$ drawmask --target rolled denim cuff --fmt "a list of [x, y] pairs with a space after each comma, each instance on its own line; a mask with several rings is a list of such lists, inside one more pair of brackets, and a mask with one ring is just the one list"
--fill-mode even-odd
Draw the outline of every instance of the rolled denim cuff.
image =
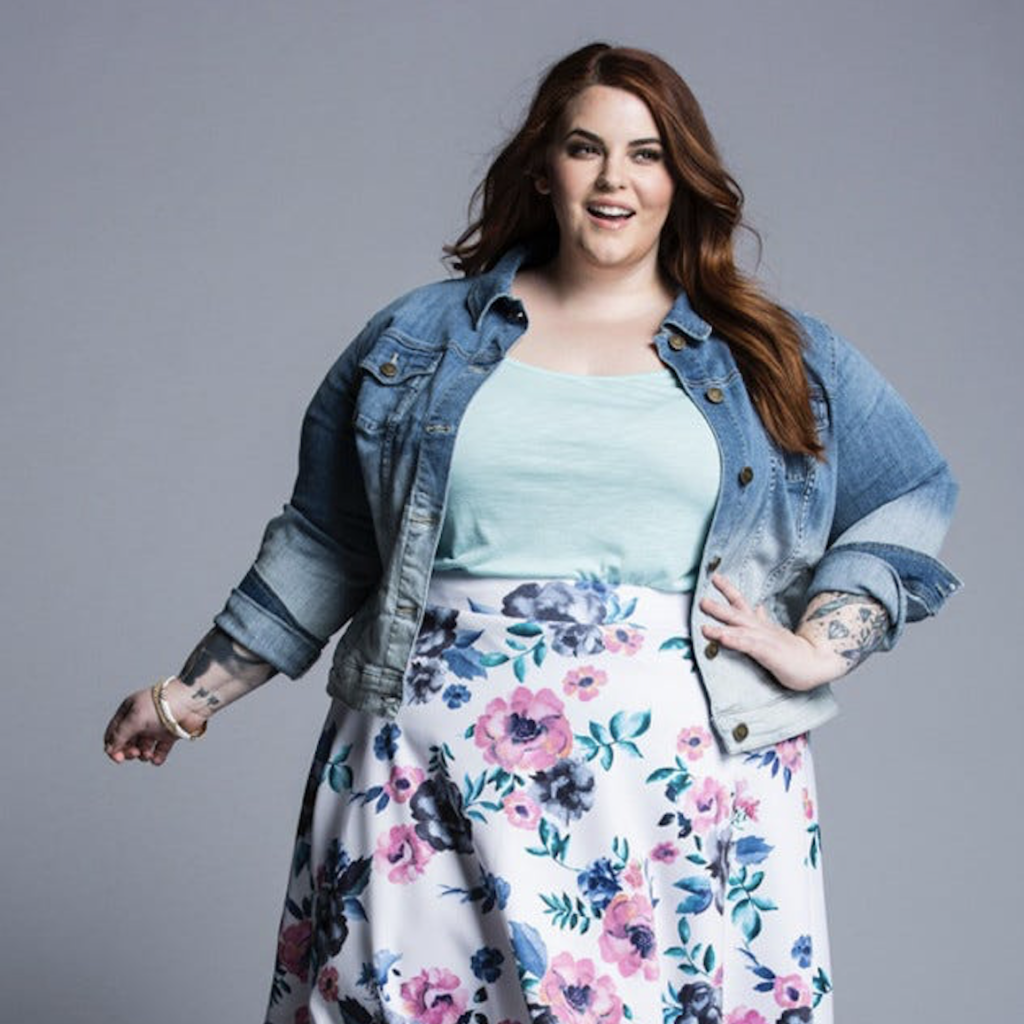
[[230, 593], [223, 610], [214, 617], [214, 624], [253, 653], [293, 680], [304, 674], [318, 659], [323, 646], [308, 634], [263, 607], [236, 586]]
[[835, 546], [827, 551], [818, 563], [807, 591], [807, 600], [823, 591], [850, 592], [872, 597], [886, 607], [890, 620], [890, 628], [880, 647], [883, 651], [891, 649], [899, 639], [906, 623], [917, 621], [937, 613], [951, 594], [963, 587], [963, 581], [938, 559], [921, 551], [901, 545], [872, 541], [857, 541]]

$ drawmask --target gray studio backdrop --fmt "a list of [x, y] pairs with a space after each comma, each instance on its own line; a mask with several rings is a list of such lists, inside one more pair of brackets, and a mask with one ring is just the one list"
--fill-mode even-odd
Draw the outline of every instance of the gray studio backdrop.
[[111, 0], [5, 3], [0, 24], [2, 437], [5, 712], [0, 718], [3, 759], [1, 1020], [116, 1024], [263, 1021], [293, 834], [308, 762], [326, 707], [327, 654], [299, 683], [280, 677], [217, 717], [200, 744], [178, 746], [165, 766], [111, 764], [100, 749], [103, 726], [123, 694], [178, 669], [256, 553], [264, 524], [286, 501], [294, 479], [301, 414], [326, 368], [373, 310], [401, 291], [445, 275], [439, 248], [463, 227], [467, 196], [550, 60], [595, 37], [652, 48], [674, 63], [695, 89], [767, 248], [757, 272], [774, 296], [818, 314], [852, 338], [903, 392], [950, 461], [963, 489], [943, 558], [967, 583], [938, 618], [910, 627], [895, 652], [879, 655], [835, 686], [844, 712], [814, 735], [839, 1022], [1003, 1020], [1018, 1005], [1020, 660], [1017, 655], [1021, 316], [1022, 8], [994, 0], [833, 3], [387, 3]]

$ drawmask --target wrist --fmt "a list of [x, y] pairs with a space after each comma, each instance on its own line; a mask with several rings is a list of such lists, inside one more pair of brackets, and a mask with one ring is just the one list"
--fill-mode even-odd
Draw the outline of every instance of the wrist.
[[214, 714], [215, 708], [205, 703], [199, 703], [195, 698], [193, 688], [186, 685], [178, 676], [174, 676], [164, 689], [164, 695], [177, 721], [188, 731], [192, 732], [201, 727]]
[[798, 628], [795, 634], [808, 643], [815, 655], [828, 670], [826, 682], [845, 674], [849, 670], [850, 666], [846, 658], [835, 649], [834, 641], [825, 636], [818, 630], [812, 628], [805, 632]]

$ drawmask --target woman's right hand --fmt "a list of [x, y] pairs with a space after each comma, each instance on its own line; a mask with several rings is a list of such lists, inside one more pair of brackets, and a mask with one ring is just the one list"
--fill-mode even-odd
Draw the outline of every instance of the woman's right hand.
[[[146, 687], [128, 695], [121, 703], [108, 723], [104, 736], [104, 748], [107, 755], [116, 763], [137, 759], [157, 765], [163, 764], [177, 739], [163, 724], [156, 710], [150, 688]], [[177, 721], [190, 733], [202, 727], [203, 718], [194, 711], [186, 711], [181, 706], [181, 696], [176, 689], [182, 685], [176, 677], [165, 689], [165, 696]]]

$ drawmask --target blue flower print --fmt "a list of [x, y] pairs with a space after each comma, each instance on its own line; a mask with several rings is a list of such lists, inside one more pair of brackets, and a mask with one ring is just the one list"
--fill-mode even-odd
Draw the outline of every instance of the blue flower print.
[[448, 707], [455, 709], [459, 707], [470, 699], [471, 695], [467, 687], [461, 684], [451, 684], [443, 692], [442, 697]]
[[793, 946], [791, 951], [792, 955], [797, 961], [800, 967], [807, 968], [811, 965], [812, 949], [812, 941], [810, 935], [805, 934], [798, 937]]
[[580, 872], [577, 879], [579, 887], [588, 900], [593, 911], [598, 914], [602, 911], [621, 888], [618, 878], [618, 874], [607, 857], [601, 857], [590, 863], [587, 868]]
[[471, 958], [471, 965], [474, 975], [481, 981], [492, 983], [498, 980], [501, 974], [501, 965], [504, 960], [504, 955], [499, 949], [485, 946], [478, 949]]
[[401, 730], [396, 724], [388, 722], [381, 727], [373, 742], [374, 753], [378, 760], [390, 760], [394, 758], [397, 751], [397, 739], [401, 734]]

